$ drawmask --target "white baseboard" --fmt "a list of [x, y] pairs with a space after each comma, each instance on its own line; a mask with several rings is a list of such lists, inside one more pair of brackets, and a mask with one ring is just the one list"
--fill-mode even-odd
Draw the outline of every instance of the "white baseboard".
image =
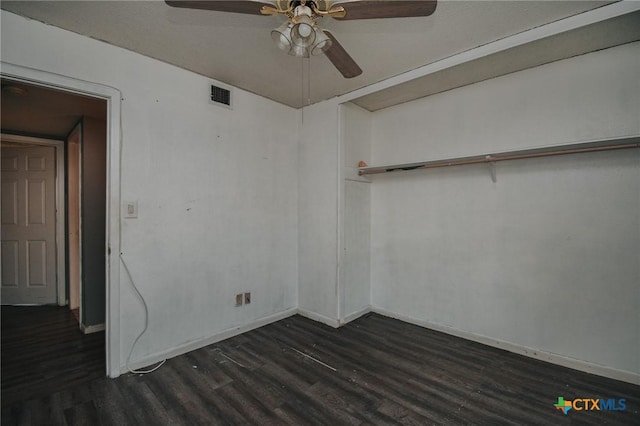
[[[261, 318], [244, 325], [236, 326], [220, 332], [208, 337], [185, 343], [174, 348], [147, 356], [142, 359], [130, 363], [128, 368], [134, 370], [150, 366], [163, 360], [175, 357], [191, 351], [199, 349], [206, 346], [235, 336], [286, 318], [296, 314], [297, 308], [291, 308], [284, 311]], [[128, 373], [127, 366], [123, 365], [120, 369], [121, 374]]]
[[341, 324], [342, 325], [343, 325], [352, 321], [370, 312], [371, 312], [371, 306], [368, 306], [349, 314], [345, 316]]
[[327, 317], [323, 315], [310, 311], [304, 309], [298, 308], [296, 312], [300, 315], [318, 322], [320, 322], [335, 328], [339, 328], [340, 324], [339, 320]]
[[[149, 366], [160, 361], [180, 355], [226, 339], [297, 314], [333, 327], [337, 328], [366, 314], [372, 312], [385, 316], [480, 343], [551, 363], [633, 384], [640, 385], [640, 374], [595, 364], [561, 355], [543, 351], [473, 333], [468, 332], [451, 327], [414, 318], [375, 307], [367, 307], [346, 316], [342, 322], [308, 310], [297, 308], [291, 308], [282, 312], [264, 317], [247, 324], [231, 328], [202, 339], [186, 343], [177, 347], [148, 356], [129, 365], [129, 369], [137, 369]], [[93, 326], [83, 326], [83, 333], [89, 333], [104, 330], [104, 323]], [[121, 366], [121, 374], [128, 372], [126, 366]]]
[[90, 325], [80, 324], [80, 328], [83, 333], [85, 334], [89, 334], [97, 332], [104, 331], [105, 329], [105, 323], [100, 323], [102, 324]]
[[399, 314], [380, 308], [373, 307], [371, 311], [382, 315], [427, 328], [505, 350], [532, 358], [548, 362], [581, 371], [629, 383], [640, 385], [640, 374], [628, 371], [621, 370], [553, 353], [543, 351], [489, 337], [460, 330], [452, 327], [417, 319]]

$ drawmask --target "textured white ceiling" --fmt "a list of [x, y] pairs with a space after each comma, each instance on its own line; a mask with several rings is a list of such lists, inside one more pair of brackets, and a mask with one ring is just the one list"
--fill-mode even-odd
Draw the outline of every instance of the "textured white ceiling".
[[289, 56], [272, 44], [270, 33], [284, 18], [276, 16], [260, 16], [173, 8], [160, 1], [1, 1], [0, 8], [147, 55], [294, 107], [334, 97], [490, 42], [611, 3], [607, 1], [556, 1], [440, 1], [434, 14], [430, 17], [340, 21], [324, 18], [319, 22], [322, 27], [331, 30], [364, 71], [362, 75], [353, 79], [344, 79], [324, 56], [304, 60]]

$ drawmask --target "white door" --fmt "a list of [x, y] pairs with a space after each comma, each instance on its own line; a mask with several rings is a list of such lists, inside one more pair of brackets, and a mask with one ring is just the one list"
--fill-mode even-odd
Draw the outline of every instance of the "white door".
[[2, 277], [0, 298], [1, 304], [53, 304], [57, 303], [55, 219], [55, 148], [44, 146], [28, 146], [23, 147], [3, 147], [1, 154], [2, 191], [1, 200], [1, 255]]

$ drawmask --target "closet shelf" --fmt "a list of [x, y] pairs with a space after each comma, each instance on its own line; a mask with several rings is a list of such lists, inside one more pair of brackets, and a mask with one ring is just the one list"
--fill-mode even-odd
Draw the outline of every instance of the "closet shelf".
[[627, 149], [632, 148], [640, 148], [640, 136], [634, 136], [588, 142], [560, 145], [548, 147], [512, 151], [500, 152], [488, 154], [428, 161], [380, 166], [364, 167], [359, 169], [359, 176], [393, 172], [454, 166], [486, 163], [491, 164], [500, 161], [523, 159], [593, 152]]

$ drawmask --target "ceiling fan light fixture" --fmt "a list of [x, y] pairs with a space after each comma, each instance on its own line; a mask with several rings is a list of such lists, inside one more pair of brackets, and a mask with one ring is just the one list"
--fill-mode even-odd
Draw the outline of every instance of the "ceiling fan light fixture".
[[170, 6], [175, 7], [268, 16], [280, 15], [287, 18], [287, 21], [271, 31], [271, 36], [278, 47], [293, 56], [309, 58], [310, 54], [319, 55], [324, 53], [337, 70], [346, 78], [352, 78], [362, 74], [362, 70], [331, 32], [319, 28], [316, 22], [319, 18], [329, 17], [339, 20], [347, 20], [416, 17], [428, 16], [434, 13], [438, 0], [414, 0], [408, 1], [388, 0], [271, 0], [205, 1], [201, 0], [191, 1], [164, 0]]
[[289, 52], [293, 45], [291, 37], [291, 25], [288, 20], [281, 25], [277, 28], [271, 31], [271, 37], [279, 49]]

